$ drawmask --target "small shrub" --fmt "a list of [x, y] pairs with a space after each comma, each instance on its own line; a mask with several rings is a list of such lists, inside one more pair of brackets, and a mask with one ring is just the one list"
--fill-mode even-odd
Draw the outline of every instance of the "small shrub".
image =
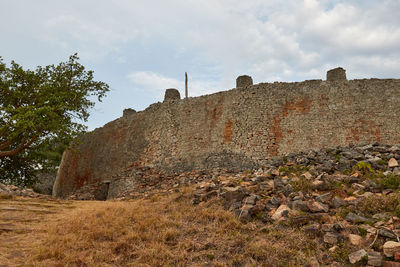
[[376, 172], [372, 169], [371, 164], [368, 163], [363, 161], [361, 161], [354, 165], [354, 169], [359, 171], [363, 174], [366, 175], [375, 173]]
[[367, 230], [363, 229], [365, 228], [357, 227], [358, 231], [362, 237], [365, 237], [367, 234]]
[[309, 170], [310, 168], [308, 166], [298, 165], [293, 165], [289, 166], [282, 166], [278, 169], [280, 173], [295, 174], [300, 175], [300, 174], [305, 172]]
[[345, 175], [349, 175], [353, 172], [349, 169], [346, 169], [341, 172]]
[[396, 214], [399, 213], [400, 215], [400, 195], [398, 194], [389, 194], [391, 195], [381, 196], [372, 196], [367, 198], [359, 204], [358, 209], [363, 213], [367, 215], [372, 215], [377, 213], [386, 212], [392, 212]]
[[312, 182], [303, 177], [302, 177], [297, 180], [292, 181], [291, 184], [294, 190], [297, 191], [301, 191], [305, 193], [310, 193], [308, 192], [312, 191]]
[[376, 162], [378, 165], [387, 166], [388, 165], [388, 161], [383, 159], [381, 159]]
[[351, 252], [350, 248], [348, 246], [347, 247], [345, 243], [342, 242], [338, 244], [338, 248], [333, 252], [331, 253], [331, 257], [335, 260], [343, 263], [347, 261], [348, 259], [348, 257]]
[[400, 184], [400, 176], [392, 174], [391, 174], [386, 177], [381, 178], [383, 179], [377, 181], [378, 184], [384, 189], [398, 189]]

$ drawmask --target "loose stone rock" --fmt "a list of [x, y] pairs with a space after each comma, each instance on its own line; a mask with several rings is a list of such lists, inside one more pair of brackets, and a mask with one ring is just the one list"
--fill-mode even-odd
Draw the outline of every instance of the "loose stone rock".
[[388, 241], [383, 245], [383, 251], [386, 257], [393, 257], [395, 253], [400, 251], [400, 242]]
[[222, 197], [226, 199], [229, 203], [231, 203], [243, 200], [243, 199], [246, 195], [246, 193], [244, 189], [242, 187], [238, 186], [239, 187], [230, 188], [232, 187], [224, 187], [223, 189], [225, 192], [221, 194]]
[[333, 245], [334, 245], [338, 244], [341, 239], [341, 235], [337, 233], [331, 232], [329, 232], [325, 234], [323, 238], [323, 241], [328, 244]]
[[393, 239], [397, 239], [397, 236], [392, 230], [384, 228], [380, 228], [378, 231], [378, 234], [383, 237], [385, 237]]
[[278, 220], [282, 218], [282, 217], [286, 217], [288, 214], [290, 210], [290, 208], [286, 205], [281, 205], [275, 212], [272, 216], [273, 221], [274, 220]]
[[351, 264], [354, 264], [361, 261], [365, 256], [366, 258], [368, 254], [367, 253], [364, 249], [361, 249], [361, 250], [354, 252], [349, 255], [349, 260]]
[[321, 225], [317, 223], [312, 223], [314, 224], [308, 225], [303, 227], [303, 231], [309, 234], [314, 235], [318, 235], [320, 231]]
[[324, 194], [323, 194], [317, 197], [316, 200], [317, 201], [323, 203], [327, 203], [329, 200], [331, 196], [331, 193], [329, 192]]
[[310, 211], [309, 206], [308, 208], [308, 203], [307, 201], [297, 200], [292, 202], [292, 209], [296, 210], [300, 210], [304, 212], [306, 212]]
[[399, 165], [396, 159], [394, 158], [390, 158], [389, 162], [388, 163], [388, 167], [395, 168], [393, 167], [398, 167]]
[[301, 175], [303, 176], [307, 179], [309, 180], [312, 179], [312, 174], [311, 173], [307, 171], [308, 172], [306, 172], [303, 174]]
[[380, 252], [372, 251], [368, 251], [368, 265], [373, 266], [382, 266], [382, 256]]
[[334, 208], [338, 208], [344, 205], [345, 203], [343, 199], [339, 197], [335, 196], [332, 200], [332, 205]]
[[355, 214], [351, 212], [349, 212], [345, 218], [348, 221], [354, 223], [368, 223], [373, 222], [372, 220]]
[[315, 201], [313, 202], [308, 203], [308, 207], [311, 212], [328, 212], [329, 210], [328, 206], [322, 203], [316, 202]]
[[359, 246], [361, 245], [362, 237], [358, 235], [353, 234], [349, 234], [348, 239], [349, 237], [349, 241], [352, 245]]

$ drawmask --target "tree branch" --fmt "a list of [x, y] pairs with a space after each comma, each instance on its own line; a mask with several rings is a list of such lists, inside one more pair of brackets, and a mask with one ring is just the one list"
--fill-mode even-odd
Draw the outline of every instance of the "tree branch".
[[0, 144], [0, 150], [6, 148], [7, 147], [12, 143], [11, 140], [3, 140], [5, 141], [1, 141]]
[[37, 140], [38, 136], [34, 136], [31, 140], [26, 143], [25, 144], [26, 139], [23, 139], [19, 146], [16, 148], [12, 150], [6, 151], [0, 151], [0, 158], [3, 157], [8, 156], [12, 156], [20, 152], [24, 149], [30, 146], [30, 145]]

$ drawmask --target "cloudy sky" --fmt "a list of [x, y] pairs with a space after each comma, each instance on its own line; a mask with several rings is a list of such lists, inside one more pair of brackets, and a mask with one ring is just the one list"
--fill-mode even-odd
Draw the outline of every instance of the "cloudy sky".
[[102, 103], [96, 105], [87, 124], [89, 129], [93, 129], [121, 116], [124, 108], [142, 110], [152, 103], [162, 101], [165, 88], [178, 88], [184, 95], [184, 71], [189, 73], [189, 92], [191, 97], [234, 88], [237, 75], [250, 74], [255, 83], [279, 81], [300, 81], [308, 79], [323, 79], [330, 68], [341, 66], [345, 68], [349, 79], [374, 77], [379, 78], [400, 78], [400, 0], [285, 0], [113, 0], [0, 0], [0, 55], [8, 63], [13, 60], [27, 68], [67, 61], [69, 56], [77, 52], [83, 65], [95, 72], [96, 79], [108, 83], [112, 90]]

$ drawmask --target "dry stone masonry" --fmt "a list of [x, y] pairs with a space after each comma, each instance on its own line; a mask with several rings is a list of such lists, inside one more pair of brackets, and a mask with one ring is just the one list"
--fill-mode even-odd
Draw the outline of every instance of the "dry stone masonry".
[[169, 88], [171, 89], [166, 89], [164, 98], [164, 102], [176, 100], [180, 100], [181, 99], [180, 94], [178, 90], [173, 88]]
[[124, 112], [124, 116], [82, 137], [81, 142], [65, 152], [58, 173], [53, 192], [55, 196], [67, 197], [75, 192], [98, 186], [104, 189], [104, 183], [117, 195], [121, 188], [129, 189], [135, 184], [134, 179], [119, 179], [119, 174], [127, 170], [140, 176], [140, 172], [152, 170], [166, 175], [195, 170], [208, 170], [214, 168], [225, 168], [231, 170], [245, 170], [265, 166], [271, 158], [301, 151], [376, 142], [390, 144], [400, 144], [400, 80], [392, 79], [376, 79], [346, 80], [345, 71], [340, 68], [328, 72], [327, 81], [317, 80], [289, 83], [278, 82], [253, 84], [251, 77], [237, 80], [237, 88], [209, 95], [180, 100], [180, 92], [173, 88], [166, 91], [164, 102], [150, 105], [146, 110], [138, 112]]
[[245, 87], [253, 85], [253, 82], [252, 77], [251, 77], [247, 75], [241, 75], [243, 76], [239, 76], [236, 80], [236, 88]]
[[328, 71], [327, 74], [327, 81], [345, 81], [347, 80], [346, 76], [346, 72], [343, 68], [339, 67]]

